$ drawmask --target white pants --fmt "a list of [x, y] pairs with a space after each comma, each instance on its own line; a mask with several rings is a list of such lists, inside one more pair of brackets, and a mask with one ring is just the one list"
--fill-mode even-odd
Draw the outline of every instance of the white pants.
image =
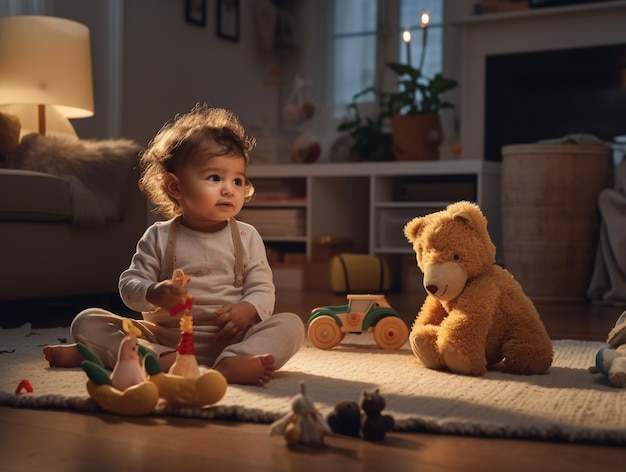
[[[304, 340], [304, 324], [298, 315], [291, 313], [278, 313], [249, 327], [241, 337], [224, 341], [216, 341], [215, 334], [194, 330], [193, 338], [198, 364], [214, 368], [223, 358], [246, 355], [274, 354], [275, 366], [279, 370], [301, 347]], [[103, 363], [107, 368], [112, 369], [117, 361], [119, 345], [126, 334], [122, 331], [122, 317], [100, 308], [89, 308], [79, 313], [73, 321], [70, 329], [74, 340], [87, 346]], [[164, 354], [175, 351], [181, 337], [180, 327], [166, 327], [144, 320], [130, 320], [142, 333], [140, 342], [158, 357]]]

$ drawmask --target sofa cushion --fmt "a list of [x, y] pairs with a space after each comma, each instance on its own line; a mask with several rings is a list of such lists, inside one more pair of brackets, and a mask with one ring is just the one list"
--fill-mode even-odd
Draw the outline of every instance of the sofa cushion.
[[69, 192], [72, 205], [72, 223], [77, 226], [89, 227], [102, 226], [111, 221], [118, 221], [124, 219], [130, 188], [137, 183], [132, 171], [138, 164], [137, 157], [141, 148], [135, 141], [125, 139], [103, 140], [82, 140], [59, 136], [43, 136], [33, 133], [24, 136], [11, 156], [13, 168], [47, 173], [55, 175], [69, 184]]
[[0, 220], [49, 222], [62, 221], [71, 221], [73, 213], [68, 183], [53, 175], [34, 171], [10, 169], [0, 169]]

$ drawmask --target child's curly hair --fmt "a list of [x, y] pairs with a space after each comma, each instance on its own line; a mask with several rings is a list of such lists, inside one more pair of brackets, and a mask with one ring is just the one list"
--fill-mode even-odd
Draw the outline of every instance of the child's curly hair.
[[[169, 196], [164, 185], [164, 176], [169, 172], [174, 172], [176, 165], [182, 162], [194, 151], [200, 148], [206, 149], [211, 155], [218, 156], [233, 154], [240, 154], [248, 165], [249, 153], [255, 144], [254, 138], [247, 136], [241, 123], [231, 111], [221, 108], [213, 108], [203, 104], [197, 104], [189, 113], [178, 115], [171, 121], [165, 124], [141, 155], [139, 161], [142, 171], [139, 186], [160, 213], [169, 218], [181, 215], [181, 210], [177, 202]], [[246, 181], [246, 201], [250, 201], [254, 192], [253, 186]]]

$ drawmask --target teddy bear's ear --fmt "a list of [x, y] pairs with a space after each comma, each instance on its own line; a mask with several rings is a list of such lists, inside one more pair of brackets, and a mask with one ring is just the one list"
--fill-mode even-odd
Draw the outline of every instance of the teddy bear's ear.
[[466, 224], [478, 224], [484, 221], [485, 219], [480, 209], [476, 204], [469, 202], [459, 202], [448, 206], [448, 210], [454, 220], [460, 221]]
[[464, 223], [468, 224], [472, 221], [472, 217], [469, 212], [463, 211], [453, 214], [453, 219], [464, 222]]
[[409, 242], [413, 242], [421, 232], [424, 226], [424, 217], [416, 217], [407, 223], [404, 228], [404, 233]]

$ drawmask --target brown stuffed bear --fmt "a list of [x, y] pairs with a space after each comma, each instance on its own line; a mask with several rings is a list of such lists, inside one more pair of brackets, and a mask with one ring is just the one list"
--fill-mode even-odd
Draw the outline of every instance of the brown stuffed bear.
[[534, 305], [509, 272], [495, 264], [495, 248], [487, 230], [487, 221], [477, 205], [463, 201], [449, 205], [445, 210], [414, 219], [405, 225], [404, 232], [416, 252], [417, 265], [423, 273], [427, 297], [414, 323], [409, 338], [413, 351], [426, 367], [433, 369], [448, 369], [455, 373], [470, 375], [484, 375], [487, 368], [498, 365], [506, 371], [519, 374], [540, 374], [549, 371], [553, 357], [553, 346]]

